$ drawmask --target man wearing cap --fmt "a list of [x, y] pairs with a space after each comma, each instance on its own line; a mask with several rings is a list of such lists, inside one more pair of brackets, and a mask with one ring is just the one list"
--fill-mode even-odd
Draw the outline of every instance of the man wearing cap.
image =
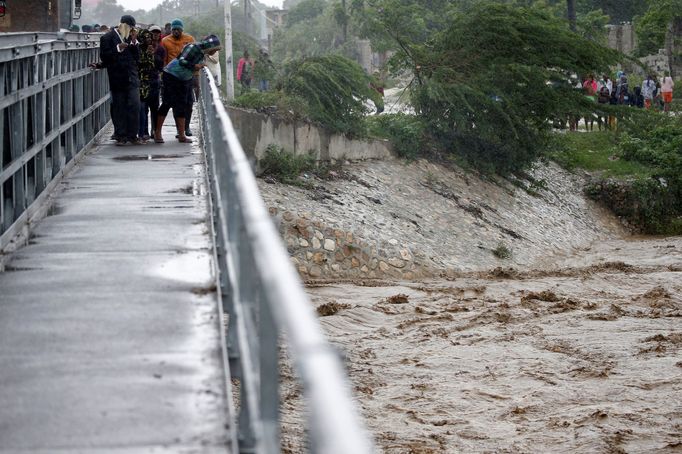
[[[162, 39], [161, 43], [166, 52], [165, 62], [164, 66], [167, 66], [171, 61], [179, 56], [183, 49], [187, 45], [196, 41], [191, 35], [183, 33], [184, 25], [181, 19], [174, 19], [171, 23], [171, 34]], [[187, 94], [187, 105], [185, 109], [186, 119], [186, 128], [183, 135], [192, 136], [189, 126], [192, 114], [193, 94], [191, 89]], [[180, 130], [177, 134], [180, 135]]]
[[163, 143], [162, 132], [162, 126], [168, 112], [172, 107], [178, 133], [178, 141], [189, 144], [192, 140], [186, 137], [185, 131], [186, 125], [187, 92], [191, 92], [193, 73], [201, 69], [204, 65], [204, 56], [213, 54], [220, 49], [219, 39], [214, 35], [210, 35], [198, 43], [191, 43], [185, 46], [179, 56], [173, 60], [164, 68], [162, 78], [163, 82], [162, 105], [159, 107], [157, 125], [154, 139], [156, 143]]
[[141, 143], [137, 137], [139, 112], [140, 108], [138, 68], [139, 52], [135, 28], [135, 19], [129, 15], [123, 15], [119, 25], [100, 37], [100, 57], [102, 65], [107, 71], [112, 98], [112, 120], [114, 124], [114, 132], [117, 145], [137, 144]]

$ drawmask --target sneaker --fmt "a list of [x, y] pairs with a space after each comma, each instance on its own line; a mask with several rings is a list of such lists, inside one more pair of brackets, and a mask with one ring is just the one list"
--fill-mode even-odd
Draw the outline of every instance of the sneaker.
[[131, 143], [123, 139], [117, 139], [115, 145], [118, 146], [129, 146], [130, 144]]
[[192, 136], [193, 136], [192, 132], [188, 127], [185, 132], [185, 136], [191, 137]]

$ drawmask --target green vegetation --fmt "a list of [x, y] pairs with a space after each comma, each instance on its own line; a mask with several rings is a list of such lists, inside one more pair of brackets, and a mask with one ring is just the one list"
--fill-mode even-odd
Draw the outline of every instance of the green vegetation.
[[266, 149], [264, 158], [260, 162], [261, 172], [263, 176], [269, 176], [285, 184], [302, 185], [299, 177], [301, 173], [315, 169], [315, 160], [313, 156], [309, 155], [295, 155], [274, 144], [270, 144]]
[[492, 252], [497, 258], [504, 259], [508, 259], [512, 257], [512, 251], [505, 244], [500, 242]]
[[358, 64], [340, 54], [332, 54], [320, 57], [312, 57], [289, 62], [284, 69], [284, 74], [279, 83], [281, 91], [262, 93], [250, 92], [238, 97], [232, 104], [236, 106], [261, 110], [269, 106], [276, 106], [279, 113], [296, 118], [304, 118], [322, 125], [334, 132], [338, 132], [353, 136], [364, 136], [366, 129], [364, 122], [368, 101], [378, 102], [378, 93], [369, 87], [370, 79]]
[[408, 159], [415, 159], [426, 146], [426, 141], [424, 125], [420, 119], [413, 115], [399, 113], [397, 114], [388, 114], [377, 116], [367, 117], [366, 121], [369, 135], [373, 137], [389, 139], [393, 146], [394, 150], [398, 156]]
[[580, 168], [592, 172], [599, 172], [605, 177], [649, 177], [652, 171], [649, 167], [641, 163], [621, 158], [619, 151], [616, 134], [610, 130], [588, 133], [568, 133], [554, 136], [552, 147], [555, 151], [548, 155], [564, 167], [570, 169]]
[[558, 19], [545, 8], [512, 6], [507, 4], [483, 2], [464, 10], [450, 10], [445, 27], [431, 34], [432, 38], [425, 44], [414, 42], [406, 43], [393, 59], [394, 64], [414, 72], [416, 81], [411, 87], [411, 100], [416, 112], [425, 123], [428, 134], [441, 150], [456, 154], [480, 170], [504, 174], [523, 170], [539, 157], [547, 145], [551, 128], [546, 119], [595, 108], [580, 92], [573, 89], [568, 80], [570, 73], [586, 74], [598, 69], [608, 70], [608, 65], [617, 62], [618, 54], [569, 31], [564, 20]]
[[680, 118], [653, 112], [633, 110], [630, 116], [622, 119], [616, 132], [606, 132], [562, 135], [555, 138], [555, 150], [552, 156], [560, 163], [570, 168], [578, 167], [594, 172], [598, 175], [586, 190], [588, 195], [608, 207], [616, 214], [626, 220], [635, 230], [651, 234], [682, 234], [682, 122]]
[[365, 102], [378, 96], [377, 92], [370, 88], [370, 79], [359, 65], [353, 61], [339, 54], [332, 54], [320, 57], [314, 57], [293, 61], [285, 67], [285, 73], [282, 83], [282, 89], [285, 94], [305, 100], [307, 116], [313, 121], [321, 123], [333, 131], [354, 135], [361, 135], [364, 130], [363, 122], [364, 116], [367, 112]]
[[635, 29], [637, 36], [637, 46], [636, 55], [643, 56], [657, 53], [659, 49], [664, 48], [666, 32], [671, 21], [682, 19], [682, 0], [650, 0], [648, 9], [645, 14], [635, 19]]

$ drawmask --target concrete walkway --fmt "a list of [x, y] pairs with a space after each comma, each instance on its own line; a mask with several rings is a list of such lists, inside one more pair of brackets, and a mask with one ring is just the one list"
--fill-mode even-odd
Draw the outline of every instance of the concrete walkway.
[[180, 144], [173, 138], [173, 127], [164, 127], [165, 144], [116, 148], [109, 140], [87, 156], [63, 184], [50, 215], [35, 226], [29, 244], [14, 253], [5, 272], [0, 274], [0, 452], [228, 452], [228, 423], [219, 320], [212, 270], [212, 248], [209, 234], [203, 153], [196, 145]]

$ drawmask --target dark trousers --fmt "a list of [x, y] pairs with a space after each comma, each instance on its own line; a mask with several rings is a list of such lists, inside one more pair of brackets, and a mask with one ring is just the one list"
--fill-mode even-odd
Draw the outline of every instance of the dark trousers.
[[153, 135], [158, 116], [159, 102], [159, 86], [151, 85], [149, 95], [145, 98], [141, 98], [140, 101], [139, 136], [141, 137], [149, 134], [149, 127], [148, 114], [151, 113], [151, 131]]
[[114, 129], [119, 138], [125, 140], [135, 140], [139, 126], [140, 103], [138, 86], [134, 85], [123, 89], [112, 90], [112, 120], [114, 124]]

